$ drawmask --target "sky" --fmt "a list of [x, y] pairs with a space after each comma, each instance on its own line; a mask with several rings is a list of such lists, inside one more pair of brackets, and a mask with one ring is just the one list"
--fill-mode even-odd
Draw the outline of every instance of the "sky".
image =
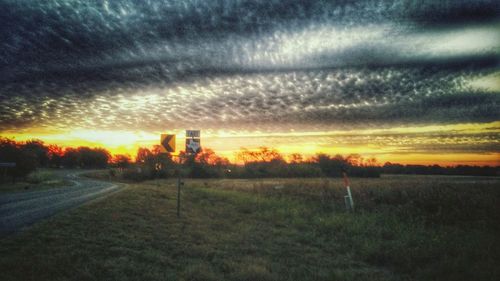
[[102, 146], [113, 152], [134, 155], [137, 148], [159, 144], [160, 133], [177, 133], [177, 149], [182, 150], [185, 129], [201, 129], [201, 145], [231, 159], [241, 147], [252, 149], [262, 146], [274, 147], [285, 154], [298, 153], [311, 156], [317, 153], [342, 154], [358, 153], [365, 157], [375, 157], [382, 163], [387, 161], [411, 164], [472, 165], [500, 165], [500, 2], [491, 0], [466, 1], [460, 0], [449, 1], [371, 0], [366, 1], [232, 0], [117, 0], [113, 1], [99, 0], [0, 0], [0, 135], [21, 141], [34, 138], [64, 146]]

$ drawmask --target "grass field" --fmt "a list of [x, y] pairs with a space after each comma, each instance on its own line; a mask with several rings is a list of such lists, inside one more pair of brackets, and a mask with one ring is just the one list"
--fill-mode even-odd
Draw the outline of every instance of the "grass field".
[[402, 176], [392, 176], [378, 179], [354, 179], [351, 184], [356, 205], [356, 213], [345, 213], [343, 205], [344, 190], [339, 179], [196, 180], [187, 180], [182, 193], [182, 210], [180, 219], [176, 217], [176, 189], [174, 180], [152, 181], [139, 184], [131, 184], [122, 192], [50, 219], [14, 236], [0, 240], [0, 280], [500, 280], [500, 246], [500, 189], [499, 178]]
[[5, 182], [0, 182], [0, 193], [11, 192], [34, 191], [43, 190], [61, 187], [67, 187], [72, 185], [73, 183], [63, 176], [67, 174], [67, 170], [40, 169], [30, 174], [25, 178], [16, 179], [14, 183], [10, 179], [6, 179]]

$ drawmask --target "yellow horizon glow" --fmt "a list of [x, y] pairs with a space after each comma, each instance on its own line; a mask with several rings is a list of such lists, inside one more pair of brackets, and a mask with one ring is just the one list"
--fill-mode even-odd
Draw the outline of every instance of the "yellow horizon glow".
[[[471, 135], [483, 133], [500, 134], [500, 121], [486, 123], [472, 123], [385, 128], [353, 130], [336, 130], [312, 132], [278, 132], [270, 133], [258, 132], [214, 130], [202, 130], [202, 146], [213, 149], [218, 155], [226, 157], [232, 162], [236, 162], [236, 154], [240, 148], [256, 149], [261, 146], [265, 146], [276, 149], [286, 157], [293, 153], [301, 153], [305, 159], [319, 153], [324, 153], [332, 155], [339, 154], [343, 155], [358, 154], [365, 158], [375, 157], [380, 164], [387, 162], [406, 164], [416, 164], [453, 166], [462, 164], [500, 166], [500, 154], [498, 150], [488, 153], [455, 152], [413, 151], [407, 143], [395, 144], [365, 143], [353, 144], [348, 142], [348, 138], [369, 138], [384, 135], [389, 135], [397, 140], [403, 136], [416, 144], [423, 139], [431, 144], [436, 143], [433, 134], [452, 134]], [[102, 147], [108, 150], [113, 154], [127, 154], [134, 158], [138, 147], [145, 147], [149, 148], [159, 143], [160, 134], [166, 132], [150, 132], [118, 130], [114, 131], [75, 129], [67, 132], [51, 129], [40, 130], [34, 129], [21, 132], [1, 132], [0, 136], [10, 138], [19, 141], [26, 141], [32, 139], [39, 139], [48, 144], [53, 144], [64, 147], [75, 147], [79, 146]], [[184, 146], [185, 131], [177, 129], [167, 132], [177, 134], [177, 150], [183, 150]], [[333, 137], [345, 142], [332, 144], [320, 143], [314, 139]]]

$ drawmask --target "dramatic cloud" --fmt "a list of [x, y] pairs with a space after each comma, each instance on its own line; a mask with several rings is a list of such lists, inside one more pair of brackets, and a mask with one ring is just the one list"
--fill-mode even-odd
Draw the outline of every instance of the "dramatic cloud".
[[[393, 126], [490, 122], [500, 120], [499, 69], [500, 47], [500, 4], [496, 1], [413, 1], [409, 0], [337, 1], [260, 1], [226, 0], [216, 1], [194, 0], [177, 1], [135, 0], [110, 1], [58, 0], [43, 1], [0, 0], [0, 131], [9, 132], [41, 128], [64, 130], [72, 129], [125, 130], [152, 132], [196, 126], [205, 130], [284, 131], [315, 131], [357, 128], [380, 128]], [[486, 89], [476, 85], [494, 85]]]
[[3, 128], [10, 129], [31, 125], [65, 128], [87, 128], [106, 129], [129, 128], [159, 131], [165, 128], [180, 128], [196, 125], [204, 129], [247, 129], [262, 130], [291, 129], [314, 130], [368, 126], [479, 121], [494, 121], [500, 119], [499, 96], [494, 93], [474, 91], [464, 83], [474, 76], [471, 71], [453, 72], [422, 68], [344, 69], [338, 70], [315, 70], [274, 73], [237, 74], [196, 77], [168, 83], [156, 83], [140, 88], [104, 89], [90, 96], [72, 88], [53, 88], [51, 84], [16, 90], [27, 91], [20, 95], [6, 95], [0, 109], [3, 113]]

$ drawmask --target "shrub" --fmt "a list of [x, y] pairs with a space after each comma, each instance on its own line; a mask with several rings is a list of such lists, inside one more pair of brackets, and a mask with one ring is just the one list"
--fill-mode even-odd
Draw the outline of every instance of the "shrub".
[[32, 173], [28, 175], [26, 181], [30, 183], [37, 184], [51, 180], [53, 178], [53, 174], [51, 172], [43, 171], [35, 171], [37, 172], [32, 172]]
[[132, 168], [124, 170], [122, 177], [127, 180], [135, 181], [137, 182], [146, 180], [151, 179], [153, 178], [151, 170], [147, 168]]

